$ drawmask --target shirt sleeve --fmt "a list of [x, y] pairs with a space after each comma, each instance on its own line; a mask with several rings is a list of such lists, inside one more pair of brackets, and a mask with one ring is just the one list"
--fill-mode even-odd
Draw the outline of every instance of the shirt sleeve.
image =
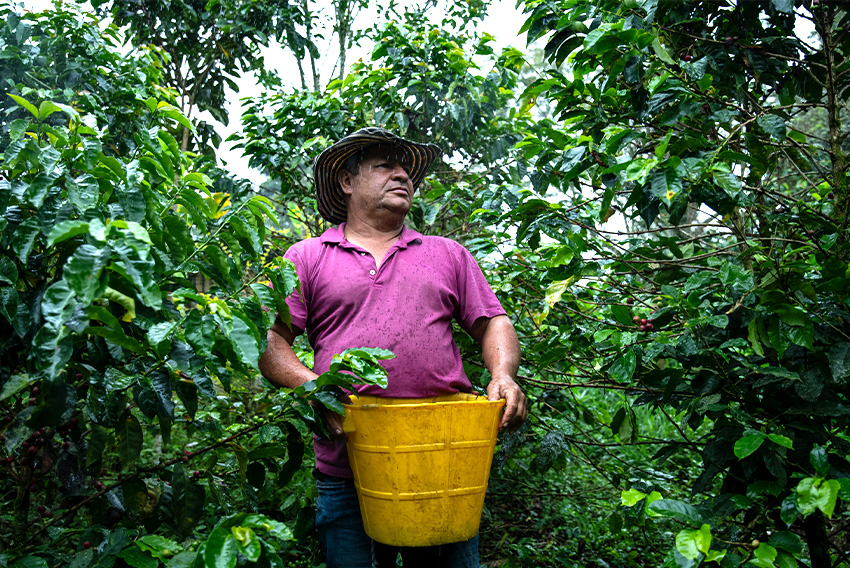
[[456, 272], [458, 291], [458, 306], [454, 316], [464, 330], [470, 331], [475, 321], [481, 317], [492, 318], [506, 313], [471, 253], [458, 243], [456, 256]]

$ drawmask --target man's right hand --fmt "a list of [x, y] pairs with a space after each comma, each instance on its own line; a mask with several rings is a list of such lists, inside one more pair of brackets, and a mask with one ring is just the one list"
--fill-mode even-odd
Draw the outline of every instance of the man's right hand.
[[311, 401], [310, 403], [316, 412], [317, 419], [323, 420], [326, 429], [329, 435], [329, 439], [339, 439], [344, 437], [343, 424], [344, 416], [337, 413], [325, 407], [320, 402]]

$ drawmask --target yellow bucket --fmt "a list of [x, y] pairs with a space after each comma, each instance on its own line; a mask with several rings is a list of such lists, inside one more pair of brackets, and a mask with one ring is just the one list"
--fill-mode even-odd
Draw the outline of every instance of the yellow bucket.
[[348, 436], [347, 446], [366, 533], [375, 541], [395, 546], [429, 546], [469, 540], [478, 533], [480, 521], [498, 429], [505, 401], [488, 401], [486, 397], [461, 393], [452, 395], [420, 399], [385, 398], [370, 396], [351, 397], [353, 403], [345, 405], [344, 429]]

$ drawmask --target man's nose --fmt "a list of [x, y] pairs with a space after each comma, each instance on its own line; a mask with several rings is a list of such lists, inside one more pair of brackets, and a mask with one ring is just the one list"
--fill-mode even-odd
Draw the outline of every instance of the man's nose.
[[394, 166], [393, 175], [392, 173], [393, 179], [403, 181], [409, 181], [409, 175], [402, 165], [397, 164]]

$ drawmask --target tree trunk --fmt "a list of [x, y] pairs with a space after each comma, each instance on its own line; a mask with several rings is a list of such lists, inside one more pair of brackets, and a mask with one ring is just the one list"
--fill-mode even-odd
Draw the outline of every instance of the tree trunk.
[[829, 549], [829, 541], [826, 529], [825, 519], [821, 511], [817, 511], [805, 518], [803, 524], [805, 532], [806, 540], [808, 546], [812, 568], [831, 568]]

